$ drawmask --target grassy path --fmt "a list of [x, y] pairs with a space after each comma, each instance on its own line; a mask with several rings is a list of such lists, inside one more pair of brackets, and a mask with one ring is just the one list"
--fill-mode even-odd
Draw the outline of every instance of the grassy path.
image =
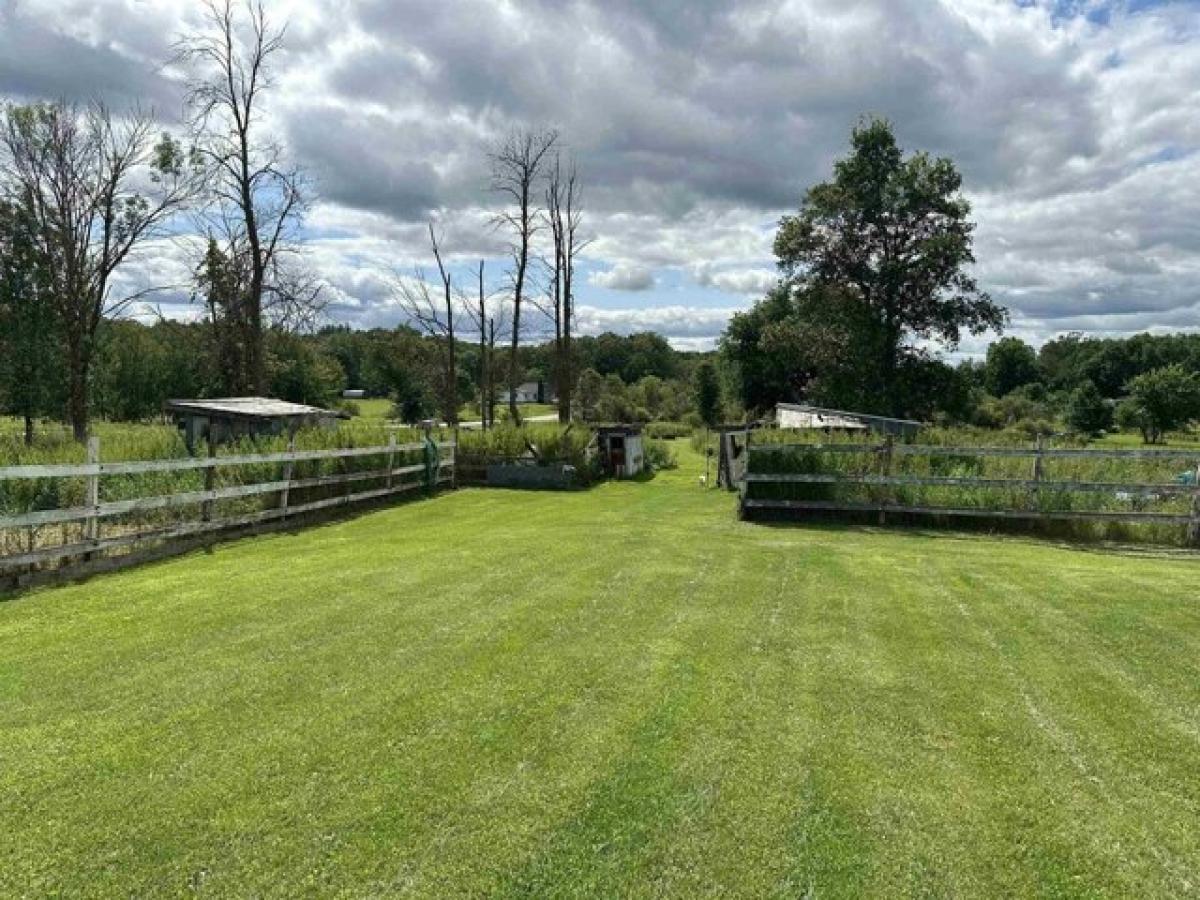
[[611, 484], [571, 496], [471, 490], [292, 535], [273, 536], [0, 604], [0, 896], [60, 894], [647, 896], [1186, 896], [1200, 894], [1200, 572], [1195, 561], [1131, 558], [1010, 539], [737, 523], [729, 496], [697, 487], [694, 457], [644, 484]]

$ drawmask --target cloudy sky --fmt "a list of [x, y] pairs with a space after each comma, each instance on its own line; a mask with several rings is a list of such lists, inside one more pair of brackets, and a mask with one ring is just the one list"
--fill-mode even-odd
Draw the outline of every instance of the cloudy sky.
[[[577, 292], [583, 331], [656, 329], [682, 348], [710, 346], [732, 311], [745, 307], [773, 280], [771, 241], [778, 216], [797, 207], [804, 188], [826, 177], [858, 117], [871, 112], [891, 118], [905, 147], [949, 155], [959, 163], [978, 220], [979, 279], [1014, 315], [1014, 332], [1037, 342], [1070, 329], [1109, 333], [1200, 328], [1200, 2], [1196, 0], [853, 0], [266, 0], [270, 17], [290, 25], [268, 122], [311, 176], [320, 198], [306, 222], [312, 263], [330, 284], [331, 317], [359, 325], [395, 325], [401, 318], [386, 289], [386, 273], [425, 261], [424, 223], [436, 217], [459, 264], [485, 256], [498, 283], [502, 275], [501, 243], [486, 225], [497, 198], [488, 191], [487, 149], [515, 125], [555, 126], [578, 159], [587, 191], [587, 232], [592, 236]], [[101, 96], [113, 104], [151, 103], [167, 120], [180, 114], [180, 75], [168, 65], [172, 42], [200, 19], [192, 0], [0, 0], [0, 94], [12, 98]], [[187, 263], [164, 256], [140, 261], [159, 280], [186, 280]], [[165, 312], [186, 316], [188, 307], [165, 301]]]

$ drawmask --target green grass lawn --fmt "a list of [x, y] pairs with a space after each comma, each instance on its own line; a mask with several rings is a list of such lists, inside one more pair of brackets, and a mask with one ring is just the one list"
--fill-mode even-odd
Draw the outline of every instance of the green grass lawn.
[[355, 418], [366, 421], [377, 422], [390, 420], [393, 402], [386, 398], [365, 398], [352, 401], [358, 409], [358, 414]]
[[1133, 432], [1117, 432], [1104, 435], [1092, 443], [1098, 447], [1110, 447], [1120, 449], [1154, 449], [1169, 448], [1200, 449], [1200, 437], [1192, 433], [1171, 433], [1158, 445], [1146, 445], [1141, 435]]
[[1189, 896], [1200, 889], [1200, 568], [1193, 559], [1133, 557], [1013, 539], [831, 527], [781, 527], [737, 522], [731, 496], [696, 486], [697, 458], [677, 441], [683, 467], [644, 483], [619, 483], [571, 494], [467, 490], [296, 533], [264, 538], [0, 603], [0, 896], [90, 895], [359, 896]]
[[[390, 420], [393, 402], [385, 398], [368, 398], [352, 401], [357, 405], [359, 412], [355, 420], [374, 424]], [[557, 413], [557, 406], [550, 404], [538, 404], [520, 404], [520, 410], [523, 417], [553, 415]], [[464, 404], [459, 411], [460, 422], [474, 422], [480, 420], [480, 415], [476, 407], [471, 404]], [[497, 417], [507, 417], [507, 407], [497, 407]]]

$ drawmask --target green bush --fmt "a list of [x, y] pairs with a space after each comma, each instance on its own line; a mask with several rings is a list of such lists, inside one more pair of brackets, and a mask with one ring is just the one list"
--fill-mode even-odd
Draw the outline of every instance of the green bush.
[[645, 440], [644, 449], [644, 461], [651, 471], [667, 470], [677, 468], [678, 464], [677, 456], [673, 447], [665, 441], [652, 438]]
[[1066, 410], [1065, 419], [1069, 427], [1077, 433], [1091, 437], [1098, 435], [1111, 428], [1113, 423], [1113, 410], [1109, 403], [1101, 396], [1094, 383], [1089, 380], [1085, 382], [1071, 394]]
[[563, 463], [574, 466], [582, 477], [589, 478], [595, 476], [595, 461], [589, 457], [588, 448], [595, 436], [590, 429], [573, 426], [565, 428], [557, 424], [529, 424], [518, 427], [506, 422], [490, 430], [464, 430], [459, 432], [459, 451], [462, 456], [475, 460], [508, 460], [526, 458], [535, 458], [546, 463]]

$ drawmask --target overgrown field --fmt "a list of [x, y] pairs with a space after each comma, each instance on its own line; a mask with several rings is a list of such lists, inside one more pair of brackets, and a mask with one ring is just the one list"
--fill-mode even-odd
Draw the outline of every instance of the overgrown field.
[[[1045, 457], [1040, 476], [1048, 484], [1035, 492], [1021, 486], [831, 484], [827, 483], [749, 484], [750, 498], [857, 503], [891, 503], [901, 505], [987, 510], [1033, 510], [1043, 512], [1110, 512], [1190, 514], [1198, 459], [1160, 458]], [[921, 478], [1026, 481], [1034, 478], [1034, 458], [976, 456], [968, 450], [952, 455], [896, 454], [885, 464], [881, 438], [776, 430], [755, 431], [749, 470], [756, 473], [822, 475], [843, 477], [876, 476], [886, 474]], [[1178, 543], [1185, 537], [1184, 527], [1141, 523], [1054, 522], [1037, 524], [1037, 528], [1076, 538]], [[966, 429], [926, 429], [917, 441], [921, 445], [959, 447], [1018, 447], [1032, 450], [1035, 444], [1011, 433]], [[1165, 485], [1163, 491], [1139, 492], [1116, 487], [1084, 492], [1065, 486], [1081, 482], [1108, 485]], [[1082, 441], [1060, 437], [1044, 442], [1047, 448], [1079, 449], [1088, 446]], [[1164, 451], [1163, 447], [1145, 448], [1112, 443], [1097, 449]], [[822, 446], [838, 448], [861, 446], [872, 452], [824, 452]], [[1193, 452], [1197, 449], [1179, 442], [1173, 446]], [[1025, 522], [1007, 527], [1030, 528]]]
[[736, 522], [732, 496], [698, 487], [699, 459], [677, 441], [684, 466], [645, 483], [611, 483], [569, 494], [466, 490], [306, 531], [264, 538], [0, 603], [0, 895], [423, 896], [1190, 896], [1200, 891], [1200, 566], [1193, 558], [1136, 558], [1020, 540], [826, 527], [778, 527]]
[[[102, 462], [188, 458], [185, 442], [174, 427], [166, 425], [100, 423], [96, 427]], [[84, 505], [87, 480], [76, 477], [52, 477], [35, 479], [0, 480], [0, 516]], [[100, 498], [106, 502], [205, 490], [205, 473], [198, 469], [103, 477]], [[64, 430], [45, 429], [33, 447], [24, 447], [18, 431], [0, 430], [0, 466], [85, 462], [85, 449]], [[296, 434], [296, 449], [305, 450], [386, 446], [392, 434], [400, 445], [422, 441], [421, 433], [411, 429], [386, 429], [383, 424], [355, 421], [335, 430], [307, 429]], [[16, 529], [0, 529], [0, 553], [13, 553], [83, 540], [82, 522]], [[192, 504], [107, 518], [102, 525], [106, 536], [166, 526], [197, 518], [200, 505]], [[386, 455], [295, 462], [292, 474], [295, 480], [386, 469]], [[221, 488], [278, 480], [283, 477], [283, 463], [216, 468], [212, 487]], [[280, 453], [288, 448], [288, 438], [281, 436], [218, 446], [216, 456]], [[215, 517], [250, 513], [276, 502], [275, 495], [266, 494], [218, 501], [212, 506]], [[298, 503], [331, 495], [331, 490], [345, 490], [344, 486], [299, 488], [292, 501]], [[419, 449], [395, 454], [395, 467], [421, 463], [425, 457]], [[361, 491], [382, 485], [383, 481], [366, 480], [355, 484]], [[202, 446], [197, 453], [208, 453]]]

